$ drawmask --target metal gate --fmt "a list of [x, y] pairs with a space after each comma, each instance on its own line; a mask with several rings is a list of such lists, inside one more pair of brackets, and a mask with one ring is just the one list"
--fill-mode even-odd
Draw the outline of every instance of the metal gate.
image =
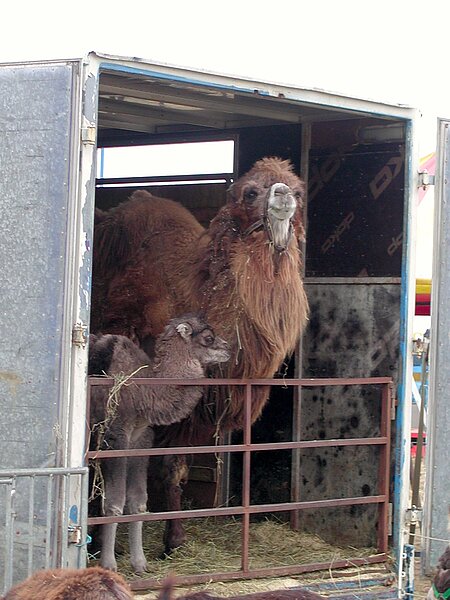
[[[155, 521], [220, 516], [238, 516], [241, 520], [241, 570], [222, 572], [213, 572], [176, 577], [176, 583], [191, 584], [238, 579], [291, 575], [313, 571], [383, 562], [388, 560], [390, 456], [390, 430], [392, 411], [392, 379], [387, 377], [353, 379], [338, 378], [328, 379], [297, 379], [229, 380], [224, 379], [176, 380], [177, 384], [215, 386], [220, 385], [245, 386], [245, 417], [243, 435], [243, 443], [239, 444], [189, 447], [93, 451], [87, 452], [88, 459], [96, 459], [133, 456], [181, 455], [241, 453], [243, 457], [242, 490], [242, 502], [240, 506], [227, 506], [215, 508], [88, 518], [89, 524], [124, 523], [135, 521]], [[283, 386], [293, 386], [299, 391], [303, 388], [313, 388], [333, 386], [378, 386], [381, 390], [378, 436], [362, 438], [317, 439], [310, 441], [293, 440], [289, 442], [253, 443], [250, 420], [252, 388], [260, 385]], [[249, 559], [249, 529], [251, 516], [256, 514], [289, 512], [295, 528], [297, 512], [306, 510], [359, 505], [372, 505], [378, 507], [377, 541], [377, 553], [367, 557], [357, 557], [346, 560], [263, 568], [252, 568]], [[309, 448], [354, 447], [379, 447], [378, 474], [374, 492], [369, 495], [354, 497], [340, 497], [310, 501], [301, 501], [294, 487], [291, 493], [291, 502], [263, 504], [250, 504], [251, 454], [256, 451], [291, 450], [295, 453]], [[133, 580], [130, 585], [135, 591], [159, 586], [155, 578]], [[132, 378], [137, 383], [148, 385], [167, 385], [175, 380], [166, 379]], [[114, 378], [90, 377], [90, 387], [114, 384]]]
[[[0, 470], [0, 569], [3, 594], [14, 584], [24, 579], [37, 570], [44, 568], [67, 567], [67, 554], [69, 545], [73, 544], [78, 547], [78, 567], [85, 567], [85, 554], [88, 483], [88, 468], [75, 469], [53, 468], [31, 469]], [[78, 487], [81, 503], [79, 509], [71, 504], [70, 497]]]

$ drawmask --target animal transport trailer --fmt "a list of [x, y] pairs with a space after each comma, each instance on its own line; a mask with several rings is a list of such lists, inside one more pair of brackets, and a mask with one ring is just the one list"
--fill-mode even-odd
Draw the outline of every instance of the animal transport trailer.
[[[264, 155], [288, 158], [308, 184], [305, 282], [311, 308], [310, 325], [290, 367], [297, 377], [345, 377], [392, 376], [395, 382], [391, 482], [392, 520], [391, 543], [402, 588], [405, 517], [408, 508], [412, 363], [411, 344], [414, 303], [414, 230], [417, 187], [424, 184], [418, 172], [417, 111], [410, 107], [348, 97], [319, 90], [239, 78], [127, 58], [92, 53], [79, 60], [61, 60], [0, 65], [0, 158], [2, 189], [0, 200], [2, 231], [0, 242], [3, 270], [1, 291], [0, 400], [0, 515], [6, 515], [0, 526], [0, 570], [3, 588], [41, 566], [84, 566], [86, 558], [87, 470], [84, 459], [86, 428], [87, 364], [95, 207], [106, 209], [123, 200], [132, 189], [143, 185], [184, 203], [206, 224], [223, 201], [227, 185]], [[233, 142], [232, 168], [223, 174], [201, 172], [191, 177], [174, 169], [171, 175], [102, 177], [101, 163], [111, 149], [222, 141]], [[340, 415], [336, 397], [304, 396], [301, 420], [294, 409], [280, 419], [279, 427], [303, 436], [306, 425], [314, 437], [323, 437], [332, 420], [359, 436], [373, 427], [370, 403]], [[336, 481], [323, 471], [323, 461], [317, 453], [304, 460], [305, 478], [289, 468], [290, 475], [307, 495], [317, 492], [314, 482], [325, 478], [330, 494], [343, 486], [370, 486], [373, 457], [355, 454], [353, 476]], [[356, 514], [344, 515], [357, 536], [371, 538]], [[259, 426], [263, 436], [271, 429], [271, 406]], [[197, 188], [202, 205], [189, 204], [187, 190]], [[324, 519], [320, 533], [326, 535], [331, 525]], [[331, 472], [343, 466], [330, 457]], [[330, 423], [322, 418], [326, 404]], [[231, 474], [225, 486], [233, 486]]]

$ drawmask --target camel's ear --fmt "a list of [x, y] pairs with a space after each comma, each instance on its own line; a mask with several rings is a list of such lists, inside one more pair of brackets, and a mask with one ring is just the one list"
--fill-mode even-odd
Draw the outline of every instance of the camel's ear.
[[181, 323], [176, 326], [177, 333], [178, 332], [182, 338], [187, 340], [192, 334], [193, 329], [189, 323]]
[[236, 184], [237, 183], [233, 183], [228, 187], [227, 192], [227, 196], [229, 196], [235, 200], [236, 200], [237, 189]]

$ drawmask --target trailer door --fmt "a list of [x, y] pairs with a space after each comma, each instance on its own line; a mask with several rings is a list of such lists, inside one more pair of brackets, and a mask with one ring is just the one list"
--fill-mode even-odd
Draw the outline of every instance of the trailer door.
[[83, 462], [85, 391], [82, 399], [76, 397], [86, 386], [86, 350], [84, 326], [87, 322], [90, 281], [90, 241], [93, 209], [86, 204], [89, 193], [81, 189], [80, 166], [84, 149], [91, 151], [92, 143], [82, 144], [82, 131], [90, 131], [82, 119], [81, 61], [54, 62], [0, 65], [0, 167], [2, 186], [0, 197], [0, 252], [2, 268], [0, 326], [0, 541], [0, 592], [36, 569], [84, 562], [81, 547], [69, 542], [83, 542], [79, 528], [82, 523], [83, 480], [85, 473]]
[[432, 282], [430, 357], [430, 379], [427, 436], [426, 487], [425, 492], [423, 532], [424, 567], [428, 573], [437, 563], [449, 540], [450, 524], [450, 478], [449, 474], [450, 454], [449, 436], [450, 416], [450, 273], [450, 120], [440, 120], [438, 124], [438, 141], [437, 174], [435, 190], [435, 207], [434, 252]]

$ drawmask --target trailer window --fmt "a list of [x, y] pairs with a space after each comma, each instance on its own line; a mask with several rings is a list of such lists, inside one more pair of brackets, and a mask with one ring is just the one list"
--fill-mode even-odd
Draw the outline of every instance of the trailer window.
[[145, 177], [229, 173], [233, 173], [234, 161], [234, 140], [222, 140], [216, 141], [137, 146], [98, 148], [97, 178]]

